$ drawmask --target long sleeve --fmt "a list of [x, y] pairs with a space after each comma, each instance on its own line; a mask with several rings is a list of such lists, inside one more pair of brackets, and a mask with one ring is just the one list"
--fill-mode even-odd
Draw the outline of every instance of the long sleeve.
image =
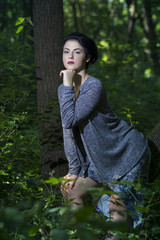
[[[101, 84], [94, 83], [91, 85], [86, 85], [85, 82], [81, 87], [79, 96], [76, 102], [73, 101], [74, 95], [74, 87], [69, 87], [63, 86], [63, 93], [61, 102], [61, 106], [62, 126], [65, 128], [71, 128], [75, 126], [88, 117], [96, 107], [96, 106], [99, 102], [103, 88]], [[84, 87], [83, 85], [85, 84], [85, 88]], [[82, 89], [83, 87], [83, 91], [81, 91]]]
[[[73, 134], [71, 129], [67, 129], [63, 127], [63, 131], [64, 147], [65, 154], [68, 162], [69, 171], [67, 172], [74, 175], [78, 175], [81, 170], [81, 167], [80, 162], [78, 158], [76, 149], [75, 142], [73, 138]], [[61, 110], [61, 104], [63, 92], [63, 85], [60, 85], [58, 89], [58, 95], [60, 107]]]
[[66, 157], [68, 161], [69, 173], [71, 174], [78, 175], [81, 169], [80, 161], [79, 160], [77, 154], [75, 143], [73, 138], [72, 135], [71, 129], [67, 129], [63, 128], [64, 147]]

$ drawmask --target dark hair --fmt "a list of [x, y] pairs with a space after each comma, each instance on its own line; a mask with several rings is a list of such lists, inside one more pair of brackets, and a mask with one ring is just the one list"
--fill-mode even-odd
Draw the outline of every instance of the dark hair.
[[84, 50], [86, 57], [90, 56], [90, 60], [87, 64], [86, 62], [86, 67], [88, 67], [88, 64], [93, 63], [91, 64], [95, 63], [98, 57], [98, 50], [96, 45], [95, 42], [84, 34], [76, 32], [74, 32], [65, 37], [62, 44], [64, 48], [65, 43], [69, 40], [77, 40], [84, 49]]

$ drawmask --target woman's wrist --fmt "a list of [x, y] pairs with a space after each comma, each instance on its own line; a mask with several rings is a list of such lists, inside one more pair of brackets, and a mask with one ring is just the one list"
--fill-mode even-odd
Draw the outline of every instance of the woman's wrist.
[[70, 81], [63, 79], [63, 82], [64, 86], [73, 86], [73, 81]]
[[78, 175], [68, 173], [65, 177], [70, 179], [74, 179], [78, 178]]

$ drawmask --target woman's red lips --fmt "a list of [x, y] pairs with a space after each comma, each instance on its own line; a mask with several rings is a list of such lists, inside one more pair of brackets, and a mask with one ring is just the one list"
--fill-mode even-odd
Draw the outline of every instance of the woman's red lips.
[[69, 61], [69, 62], [66, 63], [68, 64], [74, 64], [74, 62], [73, 61]]

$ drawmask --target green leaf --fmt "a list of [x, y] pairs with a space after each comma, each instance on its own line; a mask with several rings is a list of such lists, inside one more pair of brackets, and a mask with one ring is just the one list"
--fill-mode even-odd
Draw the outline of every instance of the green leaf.
[[21, 64], [19, 65], [25, 69], [31, 70], [32, 68], [32, 67], [26, 64]]
[[30, 237], [34, 237], [37, 233], [39, 228], [37, 227], [39, 226], [34, 225], [33, 228], [29, 229], [29, 235]]
[[148, 212], [148, 211], [150, 208], [149, 204], [148, 206], [134, 206], [135, 209], [141, 212]]
[[94, 232], [88, 229], [84, 228], [82, 228], [80, 227], [77, 232], [77, 234], [80, 240], [85, 240], [83, 239], [92, 240], [96, 240], [97, 238], [94, 233]]
[[54, 213], [59, 211], [60, 216], [61, 215], [65, 214], [68, 209], [67, 207], [56, 207], [51, 209], [47, 212], [50, 213]]
[[19, 26], [16, 32], [16, 34], [18, 34], [23, 30], [23, 26]]
[[61, 230], [62, 231], [56, 231], [56, 233], [53, 232], [52, 235], [54, 236], [54, 240], [60, 240], [58, 239], [64, 240], [68, 240], [68, 235], [65, 231]]
[[26, 18], [27, 22], [33, 27], [34, 26], [33, 23], [30, 18]]
[[15, 24], [15, 26], [17, 26], [23, 23], [25, 19], [26, 18], [21, 17], [19, 18], [18, 18]]
[[49, 179], [44, 182], [49, 183], [53, 183], [51, 184], [56, 185], [60, 182], [59, 181], [58, 179], [54, 177], [50, 177]]

